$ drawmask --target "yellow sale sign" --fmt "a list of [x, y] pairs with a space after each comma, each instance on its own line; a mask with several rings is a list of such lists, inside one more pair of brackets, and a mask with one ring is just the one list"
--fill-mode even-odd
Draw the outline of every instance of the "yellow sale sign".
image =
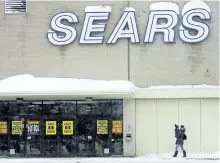
[[22, 135], [23, 131], [23, 122], [21, 121], [12, 121], [12, 135]]
[[64, 121], [62, 122], [63, 130], [63, 135], [73, 135], [73, 121]]
[[117, 134], [121, 134], [122, 132], [122, 121], [113, 121], [112, 124], [112, 133]]
[[104, 134], [108, 134], [108, 120], [97, 120], [97, 134], [101, 134], [100, 135]]
[[0, 134], [7, 134], [7, 122], [5, 122], [1, 121], [0, 124]]
[[57, 127], [56, 121], [46, 121], [46, 135], [56, 135], [56, 130], [57, 132], [56, 125]]

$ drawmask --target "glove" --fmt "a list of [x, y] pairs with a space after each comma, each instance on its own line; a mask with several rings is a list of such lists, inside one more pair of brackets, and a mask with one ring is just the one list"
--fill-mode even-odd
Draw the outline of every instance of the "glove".
[[175, 124], [175, 128], [178, 128], [179, 126]]

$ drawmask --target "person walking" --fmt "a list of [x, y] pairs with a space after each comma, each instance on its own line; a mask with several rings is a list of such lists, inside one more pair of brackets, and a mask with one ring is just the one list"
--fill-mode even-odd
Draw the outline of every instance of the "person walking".
[[186, 151], [184, 149], [184, 145], [183, 147], [184, 143], [184, 139], [185, 141], [187, 137], [186, 138], [185, 132], [185, 128], [182, 124], [180, 127], [180, 128], [179, 130], [179, 126], [175, 124], [175, 129], [176, 145], [175, 152], [173, 156], [173, 157], [177, 157], [178, 153], [178, 149], [180, 146], [183, 153], [183, 157], [186, 157]]

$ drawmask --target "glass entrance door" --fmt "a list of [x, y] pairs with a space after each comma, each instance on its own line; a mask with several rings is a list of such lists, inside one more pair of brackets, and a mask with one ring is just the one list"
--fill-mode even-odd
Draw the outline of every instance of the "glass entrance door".
[[90, 102], [84, 101], [80, 101], [78, 102], [77, 103], [77, 121], [76, 125], [77, 131], [77, 148], [78, 156], [83, 157], [96, 157], [111, 156], [112, 137], [111, 130], [111, 102], [109, 101], [94, 101]]
[[42, 121], [40, 117], [27, 116], [25, 119], [25, 135], [26, 143], [25, 142], [26, 149], [26, 156], [32, 157], [36, 157], [41, 155], [42, 153], [42, 136], [40, 135], [44, 134], [42, 132]]
[[59, 144], [60, 157], [75, 157], [76, 153], [76, 142], [75, 119], [76, 119], [75, 116], [63, 116], [59, 118], [60, 128], [59, 132], [60, 131], [61, 132], [60, 137], [60, 146]]
[[95, 128], [94, 109], [92, 103], [87, 103], [84, 101], [78, 101], [77, 104], [77, 120], [76, 125], [77, 143], [77, 156], [82, 157], [90, 157], [95, 156], [95, 151], [94, 153], [95, 147]]

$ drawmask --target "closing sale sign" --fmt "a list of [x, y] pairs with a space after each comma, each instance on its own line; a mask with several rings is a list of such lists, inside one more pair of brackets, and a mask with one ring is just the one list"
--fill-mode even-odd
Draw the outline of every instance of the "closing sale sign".
[[[49, 30], [48, 31], [47, 36], [50, 43], [57, 46], [67, 45], [72, 43], [78, 38], [78, 44], [103, 44], [105, 39], [107, 44], [115, 44], [120, 39], [129, 39], [131, 43], [153, 43], [156, 33], [162, 33], [163, 35], [164, 42], [169, 43], [175, 42], [176, 36], [178, 36], [183, 42], [190, 43], [197, 43], [203, 41], [208, 37], [210, 30], [207, 23], [211, 18], [211, 9], [203, 0], [192, 0], [185, 4], [182, 9], [174, 2], [155, 2], [145, 8], [149, 8], [148, 18], [146, 18], [147, 25], [145, 28], [144, 39], [140, 40], [135, 8], [130, 7], [126, 7], [122, 15], [118, 17], [118, 20], [109, 36], [105, 36], [105, 31], [112, 12], [111, 6], [89, 6], [85, 7], [85, 14], [81, 31], [76, 31], [75, 25], [80, 22], [78, 13], [66, 12], [58, 13], [52, 17]], [[157, 20], [165, 20], [162, 24]], [[178, 22], [181, 23], [177, 26]]]

